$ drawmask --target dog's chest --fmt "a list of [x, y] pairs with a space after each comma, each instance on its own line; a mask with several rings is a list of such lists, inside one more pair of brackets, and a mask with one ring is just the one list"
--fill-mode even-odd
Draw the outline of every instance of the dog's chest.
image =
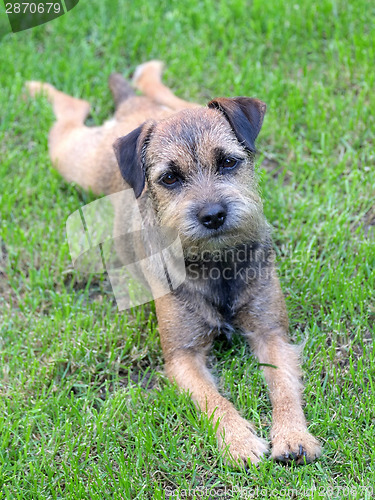
[[232, 263], [216, 262], [203, 262], [197, 265], [190, 264], [187, 268], [187, 280], [192, 287], [192, 293], [196, 292], [196, 300], [204, 300], [206, 307], [213, 309], [225, 323], [231, 323], [236, 310], [237, 303], [246, 288], [246, 279], [244, 275], [246, 272], [246, 266], [241, 265], [237, 266]]
[[220, 330], [226, 330], [231, 328], [239, 309], [249, 302], [251, 295], [251, 291], [264, 275], [264, 271], [267, 266], [267, 258], [269, 250], [260, 249], [260, 245], [253, 244], [231, 249], [218, 255], [204, 257], [199, 259], [186, 261], [186, 279], [182, 286], [178, 289], [177, 294], [191, 311], [201, 318], [201, 321], [205, 322], [208, 328]]

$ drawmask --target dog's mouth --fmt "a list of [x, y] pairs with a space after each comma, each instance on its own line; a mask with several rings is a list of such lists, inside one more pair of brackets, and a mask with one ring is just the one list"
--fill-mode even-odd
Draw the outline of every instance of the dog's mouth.
[[224, 226], [221, 227], [217, 229], [208, 229], [201, 226], [200, 228], [199, 228], [202, 234], [202, 237], [205, 238], [217, 237], [226, 233], [230, 230]]
[[246, 237], [240, 229], [220, 227], [222, 228], [214, 230], [203, 229], [193, 235], [182, 235], [183, 246], [189, 247], [190, 246], [197, 246], [203, 249], [218, 249], [232, 246], [242, 242]]
[[221, 238], [230, 237], [237, 237], [240, 235], [240, 231], [236, 231], [233, 229], [219, 228], [221, 229], [207, 231], [207, 234], [203, 235], [202, 235], [201, 239], [205, 241], [213, 239], [213, 240], [217, 240]]

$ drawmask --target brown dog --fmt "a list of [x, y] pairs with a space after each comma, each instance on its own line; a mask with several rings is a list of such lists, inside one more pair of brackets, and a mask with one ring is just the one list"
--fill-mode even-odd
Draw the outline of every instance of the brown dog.
[[[138, 200], [142, 215], [151, 225], [171, 228], [177, 232], [182, 243], [187, 277], [181, 286], [155, 301], [167, 375], [181, 388], [190, 392], [197, 405], [217, 422], [217, 436], [221, 447], [229, 460], [237, 463], [258, 462], [268, 449], [267, 443], [256, 435], [251, 425], [241, 417], [233, 405], [219, 394], [206, 364], [206, 357], [216, 333], [238, 331], [246, 338], [262, 366], [269, 389], [273, 410], [273, 423], [271, 432], [272, 458], [283, 461], [310, 462], [320, 455], [321, 449], [317, 440], [308, 432], [302, 406], [299, 360], [299, 350], [288, 343], [288, 323], [283, 295], [276, 276], [269, 228], [264, 217], [254, 169], [255, 140], [261, 128], [266, 107], [261, 101], [245, 97], [216, 99], [203, 107], [180, 100], [161, 82], [161, 63], [152, 61], [137, 68], [133, 83], [144, 95], [138, 97], [120, 75], [112, 75], [109, 82], [117, 109], [113, 120], [100, 127], [85, 127], [84, 121], [89, 112], [89, 104], [60, 92], [50, 85], [37, 82], [28, 82], [30, 94], [45, 91], [52, 103], [57, 120], [50, 133], [49, 142], [52, 161], [65, 178], [99, 194], [111, 194], [131, 185]], [[117, 206], [115, 226], [119, 229], [126, 221], [121, 206]]]

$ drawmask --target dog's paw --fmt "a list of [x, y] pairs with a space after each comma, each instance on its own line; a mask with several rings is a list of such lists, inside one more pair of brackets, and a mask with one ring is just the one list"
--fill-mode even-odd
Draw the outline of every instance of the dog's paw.
[[293, 430], [282, 430], [279, 432], [273, 432], [274, 437], [272, 441], [272, 452], [271, 456], [275, 460], [283, 462], [289, 462], [293, 461], [297, 464], [303, 464], [312, 462], [321, 455], [321, 446], [315, 437], [306, 430], [295, 431]]
[[142, 84], [150, 78], [161, 81], [161, 77], [164, 67], [164, 62], [157, 60], [152, 60], [137, 66], [133, 76], [132, 84], [136, 87], [142, 90]]
[[50, 84], [37, 81], [27, 81], [25, 85], [28, 92], [31, 97], [35, 97], [37, 94], [44, 93], [47, 95], [55, 88]]
[[265, 440], [257, 436], [249, 423], [242, 418], [236, 425], [229, 426], [225, 426], [224, 441], [222, 434], [219, 438], [219, 444], [224, 453], [224, 458], [228, 464], [247, 468], [249, 462], [254, 465], [255, 465], [268, 454], [269, 446]]

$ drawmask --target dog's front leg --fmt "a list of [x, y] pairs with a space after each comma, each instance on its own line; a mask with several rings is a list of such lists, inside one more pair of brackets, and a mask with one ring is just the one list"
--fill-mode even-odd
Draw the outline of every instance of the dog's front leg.
[[180, 389], [188, 392], [198, 407], [210, 417], [214, 426], [218, 425], [216, 432], [220, 448], [224, 451], [224, 455], [228, 462], [244, 465], [249, 461], [256, 464], [268, 450], [268, 444], [256, 435], [250, 423], [243, 419], [231, 403], [219, 394], [213, 378], [206, 365], [206, 356], [211, 344], [212, 339], [209, 334], [197, 335], [202, 327], [202, 323], [196, 315], [171, 296], [166, 296], [156, 301], [156, 306], [159, 323], [159, 328], [165, 363], [166, 372], [170, 380], [176, 382]]
[[321, 449], [317, 440], [308, 432], [306, 422], [302, 408], [302, 385], [300, 380], [299, 359], [299, 349], [287, 342], [283, 331], [273, 331], [261, 336], [255, 336], [247, 335], [254, 352], [263, 366], [264, 375], [268, 386], [273, 410], [273, 422], [271, 431], [272, 451], [272, 458], [283, 461], [294, 460], [298, 463], [311, 462], [320, 455]]
[[217, 426], [217, 436], [220, 448], [224, 450], [224, 456], [228, 461], [247, 465], [248, 458], [252, 463], [257, 463], [268, 450], [267, 443], [256, 435], [254, 430], [249, 422], [242, 418], [232, 404], [219, 394], [212, 377], [206, 366], [205, 355], [190, 350], [188, 351], [177, 351], [166, 363], [166, 370], [169, 378], [176, 381], [180, 389], [188, 391], [202, 412], [206, 412], [208, 417], [212, 417], [213, 426]]
[[299, 355], [300, 348], [289, 343], [287, 334], [288, 324], [283, 296], [277, 279], [273, 278], [270, 282], [262, 284], [254, 294], [251, 308], [242, 315], [240, 326], [252, 349], [261, 364], [269, 390], [271, 402], [273, 409], [273, 422], [271, 431], [272, 451], [272, 458], [286, 462], [294, 460], [298, 463], [311, 462], [321, 454], [321, 448], [319, 442], [308, 432], [305, 418], [302, 408], [302, 387]]

